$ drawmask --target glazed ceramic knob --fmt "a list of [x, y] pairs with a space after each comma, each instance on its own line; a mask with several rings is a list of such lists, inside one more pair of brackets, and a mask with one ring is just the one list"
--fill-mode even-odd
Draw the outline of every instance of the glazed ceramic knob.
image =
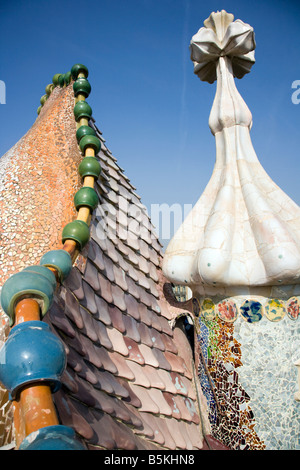
[[53, 77], [52, 81], [54, 86], [56, 87], [58, 84], [58, 80], [61, 74], [55, 74]]
[[89, 73], [87, 67], [81, 64], [76, 64], [71, 68], [71, 72], [73, 80], [75, 80], [77, 79], [79, 74], [81, 73], [84, 74], [85, 78], [87, 78]]
[[83, 153], [85, 153], [85, 151], [88, 147], [94, 149], [96, 155], [97, 154], [99, 153], [101, 148], [101, 144], [100, 139], [95, 136], [91, 135], [87, 135], [83, 137], [82, 138], [79, 143], [80, 148]]
[[40, 321], [28, 321], [16, 325], [11, 331], [6, 341], [0, 351], [0, 379], [4, 386], [9, 390], [11, 399], [15, 399], [19, 391], [25, 386], [31, 383], [42, 382], [46, 382], [52, 387], [52, 392], [56, 392], [61, 386], [61, 376], [65, 369], [66, 363], [66, 355], [64, 347], [61, 341], [51, 330], [47, 323]]
[[40, 261], [40, 265], [53, 268], [57, 271], [60, 281], [63, 281], [69, 274], [72, 268], [72, 261], [69, 253], [64, 250], [60, 249], [61, 250], [51, 250], [44, 254]]
[[79, 94], [84, 95], [82, 96], [88, 97], [91, 91], [91, 86], [88, 80], [84, 78], [79, 78], [74, 82], [73, 87], [73, 88], [75, 96], [76, 96]]
[[73, 220], [75, 221], [71, 222], [64, 227], [62, 234], [62, 243], [63, 243], [67, 240], [73, 240], [78, 244], [79, 248], [80, 249], [81, 249], [85, 246], [89, 239], [90, 232], [89, 231], [89, 226], [84, 221], [78, 220]]
[[96, 207], [99, 201], [98, 196], [96, 192], [93, 188], [89, 187], [83, 187], [77, 191], [74, 198], [74, 203], [77, 211], [81, 207], [88, 207], [92, 210]]
[[37, 431], [35, 431], [30, 434], [24, 439], [19, 447], [19, 450], [87, 450], [76, 438], [75, 430], [67, 426], [61, 425], [53, 425], [41, 428]]
[[78, 144], [82, 137], [83, 137], [86, 135], [91, 135], [95, 136], [96, 134], [93, 128], [92, 128], [89, 126], [83, 125], [79, 127], [76, 132], [76, 137], [78, 142]]
[[85, 101], [79, 101], [75, 104], [74, 108], [74, 112], [75, 120], [78, 121], [82, 118], [85, 118], [89, 119], [92, 115], [92, 110], [88, 103]]
[[100, 164], [96, 158], [94, 157], [88, 156], [83, 159], [79, 166], [79, 172], [80, 176], [84, 178], [86, 176], [92, 176], [96, 178], [98, 178], [101, 172], [101, 168]]
[[69, 71], [64, 74], [64, 79], [65, 85], [68, 85], [70, 83], [71, 79], [71, 72]]
[[62, 74], [58, 77], [58, 85], [62, 88], [65, 84], [65, 76], [66, 75]]
[[37, 300], [41, 308], [41, 314], [45, 315], [52, 303], [54, 294], [56, 287], [56, 279], [54, 274], [47, 268], [43, 266], [30, 266], [21, 271], [11, 276], [4, 284], [1, 291], [1, 305], [4, 311], [10, 317], [10, 325], [13, 325], [15, 316], [15, 308], [19, 300], [26, 296]]
[[52, 92], [54, 87], [53, 83], [49, 84], [48, 84], [45, 89], [45, 91], [47, 95], [47, 96], [51, 96], [50, 95]]
[[44, 95], [40, 98], [40, 102], [42, 106], [43, 106], [48, 98], [48, 97], [46, 94]]

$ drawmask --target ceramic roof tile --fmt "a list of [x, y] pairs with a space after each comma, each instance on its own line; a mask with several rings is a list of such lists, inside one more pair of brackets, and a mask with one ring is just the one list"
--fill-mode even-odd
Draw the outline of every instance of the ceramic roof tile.
[[[116, 377], [111, 373], [102, 369], [100, 370], [95, 368], [95, 369], [90, 368], [94, 373], [96, 377], [97, 381], [94, 386], [105, 392], [115, 396], [123, 398], [127, 398], [129, 395], [128, 391], [121, 385]], [[80, 376], [80, 373], [77, 374]]]
[[160, 349], [161, 351], [165, 351], [165, 347], [162, 337], [166, 335], [162, 334], [161, 335], [158, 331], [153, 328], [149, 328], [148, 330], [149, 332], [150, 338], [151, 336], [152, 346], [154, 346], [156, 348]]
[[[98, 271], [96, 266], [91, 262], [87, 262], [86, 264], [86, 268], [84, 274], [84, 278], [89, 285], [97, 292], [100, 288], [100, 286], [98, 278]], [[98, 261], [101, 266], [100, 269], [104, 271], [105, 267], [104, 257], [102, 254], [101, 259], [100, 261], [99, 258], [99, 254], [98, 256]]]
[[193, 441], [194, 440], [195, 443], [195, 437], [193, 440], [192, 440], [188, 432], [188, 428], [189, 424], [184, 422], [182, 422], [182, 424], [180, 427], [180, 432], [185, 442], [186, 446], [186, 450], [192, 451], [190, 450], [196, 450], [196, 448], [193, 443]]
[[158, 426], [158, 421], [155, 416], [149, 413], [140, 412], [141, 417], [144, 422], [149, 426], [149, 428], [153, 430], [153, 438], [149, 438], [161, 446], [165, 445], [165, 439], [163, 434]]
[[115, 282], [114, 270], [113, 267], [114, 265], [112, 260], [108, 256], [104, 255], [103, 254], [104, 268], [102, 271], [102, 272], [109, 281], [114, 282]]
[[148, 365], [145, 365], [145, 373], [147, 376], [151, 384], [151, 388], [152, 387], [162, 390], [165, 390], [165, 384], [161, 377], [158, 373], [157, 369]]
[[[120, 238], [125, 241], [123, 242], [128, 246], [133, 250], [136, 251], [140, 250], [139, 249], [139, 242], [137, 236], [133, 233], [129, 231], [126, 229], [122, 235], [120, 232]], [[126, 217], [124, 213], [123, 217]]]
[[162, 340], [164, 344], [165, 348], [165, 350], [169, 351], [175, 354], [179, 353], [178, 352], [178, 350], [174, 341], [172, 341], [170, 337], [166, 334], [162, 334], [161, 337]]
[[94, 342], [96, 342], [105, 348], [109, 349], [113, 349], [113, 344], [108, 334], [108, 330], [110, 329], [110, 326], [107, 326], [99, 320], [94, 320], [92, 317], [92, 325], [90, 326], [94, 327], [94, 332], [98, 339]]
[[151, 338], [149, 329], [150, 330], [144, 323], [138, 322], [137, 323], [137, 328], [141, 338], [141, 342], [145, 345], [149, 346], [151, 348], [153, 345], [153, 343], [152, 338]]
[[149, 393], [150, 395], [151, 393], [151, 399], [155, 402], [159, 409], [159, 412], [161, 415], [170, 416], [172, 415], [172, 410], [165, 399], [163, 394], [161, 390], [154, 388], [153, 387]]
[[[143, 317], [140, 318], [143, 319], [143, 322], [150, 326], [154, 328], [158, 331], [161, 332], [162, 330], [160, 323], [159, 316], [154, 311], [149, 308], [145, 306], [144, 307], [144, 313]], [[145, 304], [140, 304], [143, 305]]]
[[67, 289], [63, 287], [60, 292], [64, 291], [65, 304], [65, 308], [64, 309], [65, 313], [74, 323], [79, 329], [83, 328], [83, 321], [80, 312], [80, 306], [78, 301], [72, 293]]
[[124, 298], [126, 306], [126, 312], [133, 318], [138, 321], [139, 319], [140, 321], [139, 305], [136, 299], [129, 293], [125, 293]]
[[61, 383], [62, 381], [62, 386], [66, 388], [72, 393], [76, 394], [78, 390], [78, 387], [76, 382], [74, 379], [74, 373], [72, 374], [67, 370], [66, 369], [62, 375]]
[[141, 340], [140, 335], [137, 328], [137, 322], [130, 314], [128, 315], [123, 315], [123, 320], [126, 330], [126, 336], [135, 341], [139, 344]]
[[96, 314], [98, 310], [97, 307], [95, 299], [95, 293], [93, 289], [88, 283], [83, 280], [82, 282], [84, 294], [84, 298], [80, 300], [81, 305], [82, 305], [88, 309], [92, 314]]
[[163, 315], [163, 310], [162, 313], [157, 319], [159, 322], [162, 329], [162, 332], [166, 333], [168, 336], [173, 337], [173, 332], [168, 321]]
[[192, 396], [190, 397], [194, 399], [196, 398], [189, 381], [184, 377], [184, 376], [172, 371], [170, 374], [171, 379], [177, 390], [177, 394], [178, 394], [186, 396]]
[[123, 402], [127, 405], [131, 405], [136, 408], [139, 409], [142, 405], [141, 401], [134, 392], [131, 387], [127, 381], [120, 378], [118, 379], [120, 384], [120, 385], [124, 387], [127, 391], [128, 393], [128, 397], [124, 398], [123, 397]]
[[89, 382], [97, 388], [104, 391], [104, 392], [113, 394], [116, 392], [111, 379], [109, 378], [114, 376], [106, 371], [101, 370], [89, 364], [89, 366], [83, 361], [82, 369], [76, 373], [77, 375], [82, 378]]
[[139, 300], [140, 296], [139, 297], [139, 292], [137, 284], [128, 276], [126, 276], [126, 282], [128, 287], [128, 291], [132, 297], [133, 296], [135, 299]]
[[147, 389], [141, 386], [133, 384], [131, 384], [131, 388], [141, 402], [141, 406], [139, 409], [140, 412], [144, 412], [157, 414], [160, 412], [159, 407], [151, 397], [151, 395], [147, 390]]
[[148, 326], [151, 326], [152, 324], [151, 317], [152, 319], [151, 314], [153, 313], [152, 310], [150, 315], [150, 310], [143, 304], [140, 301], [138, 304], [139, 318], [140, 322], [141, 322]]
[[135, 377], [135, 379], [134, 383], [141, 386], [146, 388], [150, 388], [151, 384], [149, 379], [146, 374], [145, 371], [144, 367], [141, 367], [138, 363], [133, 361], [127, 360], [126, 363], [127, 365], [133, 373]]
[[192, 421], [196, 423], [194, 424], [199, 424], [199, 418], [197, 414], [196, 415], [196, 410], [194, 405], [192, 401], [189, 398], [178, 395], [174, 396], [174, 401], [177, 407], [180, 412], [181, 416], [182, 419], [190, 422]]
[[145, 361], [140, 351], [138, 344], [134, 341], [128, 337], [124, 336], [124, 341], [127, 347], [129, 354], [128, 359], [135, 362], [139, 363], [140, 365], [144, 365], [145, 363]]
[[124, 291], [118, 286], [114, 284], [111, 284], [111, 290], [113, 302], [121, 311], [126, 311], [126, 307]]
[[181, 419], [182, 417], [181, 413], [176, 401], [175, 402], [176, 395], [175, 395], [172, 393], [167, 392], [163, 392], [164, 397], [170, 408], [172, 412], [172, 417], [174, 417], [176, 419]]
[[61, 338], [62, 342], [63, 340], [64, 345], [67, 345], [68, 349], [70, 347], [72, 348], [78, 353], [83, 356], [85, 356], [87, 352], [85, 347], [81, 339], [80, 335], [76, 332], [76, 336], [74, 338], [68, 337]]
[[148, 261], [143, 257], [141, 256], [139, 256], [138, 261], [138, 265], [140, 270], [145, 274], [149, 274], [150, 270]]
[[70, 367], [76, 372], [80, 372], [81, 371], [83, 367], [82, 365], [83, 361], [82, 360], [82, 356], [77, 353], [74, 349], [70, 348], [69, 349], [67, 356], [67, 362]]
[[123, 335], [121, 332], [114, 328], [107, 328], [106, 331], [107, 334], [111, 344], [111, 348], [108, 349], [112, 349], [120, 354], [124, 356], [128, 356], [129, 352], [126, 344], [124, 341]]
[[193, 382], [190, 380], [185, 376], [181, 375], [181, 380], [185, 387], [187, 391], [187, 396], [193, 400], [195, 401], [197, 399], [196, 397], [196, 393], [195, 391]]
[[157, 289], [156, 284], [152, 279], [148, 279], [149, 289], [152, 295], [153, 295], [157, 298], [159, 298], [159, 293]]
[[124, 378], [128, 380], [135, 380], [135, 378], [134, 374], [127, 364], [125, 358], [118, 353], [116, 352], [109, 352], [108, 354], [110, 359], [114, 365], [116, 370], [113, 373], [118, 376]]
[[128, 291], [129, 288], [127, 283], [126, 280], [126, 275], [124, 270], [120, 267], [114, 264], [113, 265], [113, 272], [115, 281], [118, 286], [124, 291]]
[[179, 356], [172, 353], [168, 351], [165, 351], [165, 355], [164, 356], [171, 366], [171, 370], [183, 374], [187, 371], [187, 368], [182, 358], [179, 357]]
[[156, 359], [159, 365], [157, 366], [161, 369], [164, 369], [171, 372], [172, 368], [170, 364], [165, 357], [165, 354], [157, 348], [153, 348], [152, 351], [153, 355]]
[[127, 404], [127, 408], [141, 420], [141, 426], [135, 428], [135, 432], [137, 435], [141, 435], [151, 439], [153, 439], [154, 435], [154, 431], [152, 429], [146, 422], [143, 418], [143, 414], [138, 411], [134, 406]]
[[97, 367], [102, 367], [103, 365], [101, 358], [102, 354], [101, 350], [106, 351], [102, 348], [99, 348], [94, 344], [84, 335], [80, 335], [80, 341], [84, 348], [85, 354], [84, 354], [88, 361], [90, 362]]
[[90, 418], [91, 418], [90, 414], [87, 408], [75, 402], [68, 397], [64, 395], [63, 396], [60, 391], [56, 393], [55, 398], [56, 407], [58, 408], [59, 414], [65, 425], [70, 426], [82, 437], [89, 440], [93, 437], [94, 433], [93, 429], [90, 423], [91, 422]]
[[151, 292], [151, 285], [148, 278], [142, 273], [138, 271], [137, 274], [138, 274], [137, 279], [138, 284], [143, 288]]
[[155, 419], [157, 422], [157, 427], [163, 435], [164, 437], [164, 445], [167, 449], [174, 450], [177, 448], [176, 444], [172, 436], [173, 432], [174, 434], [174, 429], [170, 430], [167, 423], [168, 419], [158, 419], [156, 416]]
[[113, 303], [112, 290], [111, 284], [102, 274], [98, 272], [98, 276], [100, 287], [100, 288], [97, 292], [105, 301], [109, 303]]
[[99, 296], [95, 294], [95, 300], [97, 307], [97, 314], [95, 314], [95, 318], [99, 319], [102, 322], [107, 326], [110, 326], [112, 323], [111, 315], [109, 310], [109, 306], [108, 304], [104, 299]]
[[[184, 438], [184, 434], [182, 432], [182, 424], [183, 426], [185, 422], [177, 420], [173, 418], [169, 418], [168, 420], [164, 420], [164, 424], [168, 427], [170, 434], [171, 432], [177, 449], [187, 450], [187, 443]], [[159, 421], [157, 426], [161, 426], [161, 421]]]
[[203, 444], [202, 433], [199, 433], [199, 426], [194, 424], [195, 423], [183, 423], [185, 424], [185, 428], [187, 432], [188, 437], [193, 446], [193, 448], [198, 450], [203, 448]]
[[96, 331], [95, 332], [94, 321], [92, 315], [87, 310], [80, 306], [80, 310], [81, 316], [83, 320], [83, 326], [81, 330], [81, 331], [93, 341], [98, 343], [98, 337]]
[[[90, 422], [94, 432], [92, 438], [88, 439], [87, 444], [91, 444], [99, 446], [105, 449], [111, 450], [115, 449], [117, 445], [113, 435], [114, 420], [108, 415], [99, 411], [91, 410], [90, 412], [89, 421]], [[104, 428], [107, 432], [102, 432]]]
[[126, 333], [126, 327], [125, 325], [123, 313], [115, 306], [108, 305], [108, 310], [111, 322], [112, 327], [115, 328], [122, 333]]
[[69, 321], [67, 316], [61, 316], [60, 311], [61, 313], [61, 309], [56, 302], [53, 302], [53, 305], [50, 314], [49, 314], [51, 322], [58, 328], [63, 331], [66, 335], [73, 337], [75, 337], [76, 334], [74, 329]]
[[147, 364], [149, 365], [157, 368], [160, 367], [160, 364], [156, 357], [154, 356], [152, 348], [144, 344], [140, 344], [139, 347], [140, 350], [145, 360], [145, 364]]
[[71, 272], [67, 278], [64, 282], [64, 283], [73, 293], [77, 298], [81, 300], [84, 299], [84, 293], [82, 283], [82, 279], [81, 274], [78, 269], [74, 268], [71, 271]]
[[157, 269], [154, 264], [150, 262], [149, 264], [148, 262], [149, 274], [149, 275], [154, 282], [157, 282], [159, 279], [157, 272]]

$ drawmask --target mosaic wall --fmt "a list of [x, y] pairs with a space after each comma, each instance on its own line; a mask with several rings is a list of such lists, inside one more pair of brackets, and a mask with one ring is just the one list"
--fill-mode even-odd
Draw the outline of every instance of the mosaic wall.
[[297, 369], [294, 364], [299, 359], [300, 339], [300, 321], [296, 321], [299, 313], [299, 298], [294, 298], [285, 303], [276, 299], [268, 300], [263, 307], [260, 302], [246, 300], [238, 308], [234, 301], [213, 303], [212, 299], [203, 299], [201, 303], [199, 322], [198, 338], [201, 348], [199, 367], [199, 376], [203, 390], [208, 402], [213, 435], [231, 448], [237, 450], [258, 450], [262, 449], [273, 450], [289, 450], [300, 449], [300, 403], [295, 400], [294, 396], [298, 389]]

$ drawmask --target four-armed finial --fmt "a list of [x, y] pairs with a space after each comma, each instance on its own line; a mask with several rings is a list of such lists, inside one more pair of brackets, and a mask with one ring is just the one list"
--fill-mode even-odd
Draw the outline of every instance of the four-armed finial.
[[247, 73], [249, 73], [252, 66], [255, 62], [254, 56], [255, 42], [253, 28], [249, 25], [240, 20], [233, 21], [234, 16], [223, 10], [220, 12], [213, 12], [204, 22], [204, 26], [193, 36], [190, 44], [191, 58], [194, 63], [194, 72], [203, 81], [213, 83], [217, 77], [216, 69], [219, 58], [226, 56], [231, 59], [234, 77], [241, 78]]

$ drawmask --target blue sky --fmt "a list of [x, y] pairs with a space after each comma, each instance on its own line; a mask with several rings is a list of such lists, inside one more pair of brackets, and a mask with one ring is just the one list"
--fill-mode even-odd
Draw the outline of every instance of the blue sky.
[[151, 204], [195, 204], [210, 178], [215, 160], [215, 142], [208, 126], [208, 119], [215, 92], [215, 86], [201, 81], [194, 74], [189, 52], [190, 39], [195, 34], [212, 11], [224, 9], [254, 27], [256, 42], [256, 63], [249, 74], [235, 83], [253, 114], [252, 142], [261, 163], [272, 178], [296, 203], [300, 205], [300, 105], [292, 104], [292, 83], [300, 78], [300, 1], [228, 0], [220, 1], [206, 0], [92, 0], [88, 2], [70, 1], [0, 0], [0, 79], [6, 83], [6, 104], [0, 104], [0, 122], [1, 126], [0, 155], [2, 155], [23, 136], [35, 121], [40, 98], [55, 73], [65, 73], [77, 62], [83, 63], [89, 68], [92, 91], [88, 99], [98, 126], [102, 131], [108, 146], [136, 188], [151, 213]]

